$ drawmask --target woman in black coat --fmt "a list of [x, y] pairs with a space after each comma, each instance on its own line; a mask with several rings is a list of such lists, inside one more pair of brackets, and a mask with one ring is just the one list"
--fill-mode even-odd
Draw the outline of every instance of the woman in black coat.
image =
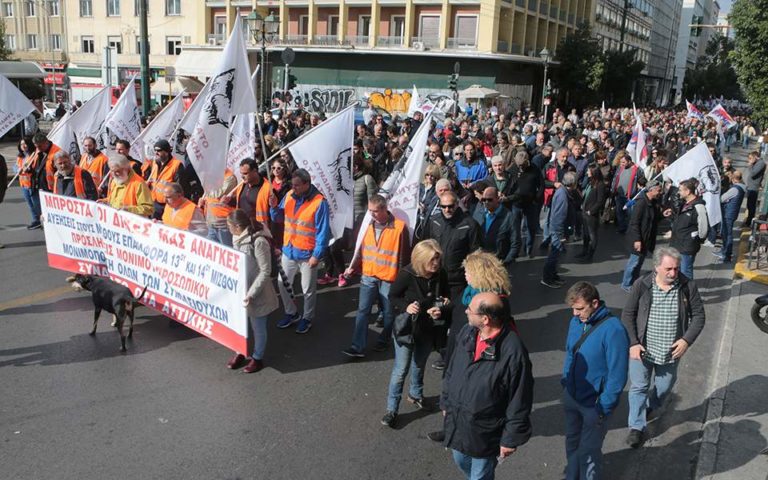
[[598, 227], [600, 217], [605, 200], [605, 184], [603, 181], [601, 170], [597, 164], [590, 164], [587, 169], [587, 185], [584, 191], [584, 198], [582, 206], [583, 236], [583, 246], [582, 251], [577, 257], [587, 262], [591, 261], [597, 248], [598, 240]]

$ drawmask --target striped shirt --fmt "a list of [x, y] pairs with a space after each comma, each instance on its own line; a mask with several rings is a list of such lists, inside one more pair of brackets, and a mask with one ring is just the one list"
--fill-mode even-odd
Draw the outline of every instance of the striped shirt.
[[656, 365], [675, 363], [671, 352], [672, 344], [677, 340], [678, 330], [678, 316], [680, 288], [679, 282], [675, 282], [669, 290], [665, 292], [654, 281], [652, 287], [652, 298], [646, 332], [645, 360]]

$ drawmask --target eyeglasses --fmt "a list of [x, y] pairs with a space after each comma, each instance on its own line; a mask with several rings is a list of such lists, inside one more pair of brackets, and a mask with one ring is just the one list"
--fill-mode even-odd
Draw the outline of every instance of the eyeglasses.
[[274, 166], [273, 165], [272, 170], [282, 170], [285, 168], [281, 166]]
[[442, 209], [445, 209], [452, 210], [456, 208], [456, 206], [455, 204], [445, 205], [441, 204], [438, 206]]

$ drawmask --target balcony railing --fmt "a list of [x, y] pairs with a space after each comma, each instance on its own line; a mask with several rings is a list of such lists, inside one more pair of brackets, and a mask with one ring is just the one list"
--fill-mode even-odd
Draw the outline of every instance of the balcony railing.
[[360, 46], [367, 46], [369, 43], [369, 36], [363, 36], [357, 35], [359, 36], [347, 36], [346, 41], [349, 45]]
[[440, 47], [440, 42], [439, 38], [431, 37], [413, 37], [411, 46], [414, 48], [419, 44], [423, 45], [426, 48], [435, 49]]
[[497, 52], [502, 53], [508, 53], [509, 51], [509, 45], [507, 41], [499, 40], [497, 43]]
[[522, 47], [521, 45], [516, 43], [512, 43], [510, 53], [515, 54], [522, 54]]
[[307, 44], [308, 40], [308, 35], [286, 35], [282, 41], [276, 40], [274, 42], [289, 45], [303, 45]]
[[340, 44], [339, 40], [337, 35], [316, 35], [312, 38], [311, 43], [312, 45], [335, 46]]
[[477, 43], [475, 38], [465, 38], [452, 37], [448, 38], [447, 49], [475, 49], [477, 45], [475, 44]]
[[404, 48], [404, 40], [402, 36], [379, 36], [377, 39], [377, 47], [390, 48]]
[[207, 37], [207, 43], [210, 45], [223, 45], [225, 39], [224, 34], [208, 34]]

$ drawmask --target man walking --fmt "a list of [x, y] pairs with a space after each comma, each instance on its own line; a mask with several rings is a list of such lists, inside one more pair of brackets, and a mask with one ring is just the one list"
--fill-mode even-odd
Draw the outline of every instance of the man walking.
[[[680, 181], [678, 194], [684, 203], [679, 212], [675, 217], [671, 226], [671, 238], [670, 245], [680, 252], [682, 260], [680, 271], [689, 279], [693, 279], [695, 258], [709, 231], [709, 224], [705, 202], [696, 194], [698, 182], [695, 178]], [[671, 210], [667, 210], [666, 214], [671, 215]]]
[[645, 191], [640, 193], [632, 210], [627, 233], [627, 240], [630, 247], [630, 256], [624, 271], [621, 287], [624, 291], [629, 292], [632, 285], [639, 276], [646, 255], [654, 250], [655, 246], [657, 229], [660, 218], [660, 210], [656, 202], [662, 191], [661, 183], [656, 180], [652, 180], [645, 186]]
[[581, 281], [574, 284], [567, 292], [566, 301], [573, 310], [574, 315], [570, 322], [566, 345], [566, 352], [561, 383], [564, 387], [563, 400], [566, 418], [566, 451], [567, 457], [566, 480], [596, 480], [601, 478], [602, 462], [602, 446], [607, 429], [608, 418], [618, 403], [627, 378], [629, 339], [625, 328], [618, 317], [614, 316], [601, 299], [597, 290], [591, 283]]
[[160, 139], [154, 145], [155, 159], [151, 165], [150, 173], [146, 182], [152, 190], [153, 208], [152, 218], [161, 220], [163, 215], [166, 201], [163, 194], [164, 188], [173, 183], [181, 183], [182, 177], [183, 166], [182, 162], [172, 156], [172, 149], [168, 141]]
[[410, 255], [410, 235], [406, 224], [388, 211], [386, 198], [378, 194], [373, 194], [368, 201], [368, 210], [371, 216], [371, 222], [367, 227], [360, 251], [356, 253], [354, 262], [345, 272], [346, 276], [353, 275], [357, 269], [362, 269], [362, 274], [359, 297], [359, 307], [356, 315], [352, 346], [341, 352], [350, 357], [363, 359], [368, 335], [368, 320], [373, 304], [377, 301], [383, 311], [384, 325], [374, 350], [384, 352], [390, 341], [394, 316], [389, 296], [390, 287], [396, 278], [400, 268], [409, 263]]
[[[278, 284], [286, 315], [278, 322], [277, 327], [282, 329], [287, 328], [298, 322], [296, 333], [305, 334], [310, 330], [315, 314], [317, 279], [317, 267], [321, 258], [325, 255], [331, 237], [329, 209], [327, 201], [315, 186], [311, 185], [311, 175], [304, 169], [299, 169], [293, 172], [291, 180], [292, 188], [279, 202], [273, 193], [269, 198], [271, 221], [285, 222], [281, 262], [284, 273], [283, 281]], [[292, 285], [297, 272], [301, 273], [301, 284], [304, 297], [304, 315], [300, 315], [292, 295], [284, 285]]]
[[473, 217], [484, 233], [481, 237], [481, 248], [485, 251], [492, 253], [504, 263], [509, 263], [515, 260], [510, 255], [510, 237], [512, 225], [511, 212], [504, 207], [501, 203], [499, 192], [496, 187], [486, 187], [480, 195], [480, 201], [475, 210]]
[[444, 415], [445, 431], [444, 445], [452, 450], [454, 462], [469, 480], [492, 479], [498, 462], [513, 454], [519, 447], [528, 441], [531, 435], [530, 413], [532, 407], [533, 385], [532, 367], [525, 347], [508, 322], [508, 312], [502, 299], [494, 292], [485, 292], [475, 295], [466, 311], [468, 322], [459, 332], [457, 347], [444, 376], [440, 405]]
[[109, 169], [107, 156], [102, 152], [98, 150], [95, 138], [88, 136], [83, 141], [84, 152], [80, 157], [79, 167], [85, 170], [90, 174], [97, 189], [102, 192], [106, 192], [106, 185], [102, 185], [103, 180], [107, 174]]
[[735, 222], [739, 215], [744, 196], [745, 196], [746, 188], [742, 180], [742, 172], [737, 170], [730, 175], [731, 185], [729, 189], [721, 196], [721, 203], [723, 215], [721, 226], [721, 232], [723, 243], [720, 253], [715, 255], [719, 262], [731, 262], [733, 250], [733, 230]]
[[629, 413], [628, 422], [630, 431], [626, 442], [633, 448], [639, 448], [644, 442], [646, 437], [647, 413], [661, 407], [663, 401], [674, 386], [679, 361], [704, 328], [705, 320], [704, 306], [695, 282], [680, 274], [681, 255], [675, 248], [661, 247], [654, 252], [654, 271], [634, 283], [622, 314], [622, 320], [628, 332], [630, 341], [629, 358]]
[[112, 207], [146, 217], [150, 217], [153, 212], [153, 204], [150, 190], [143, 178], [136, 174], [132, 167], [130, 160], [124, 155], [116, 154], [108, 160], [111, 178], [108, 189], [107, 197], [99, 200], [100, 203], [108, 204]]
[[66, 151], [61, 150], [56, 153], [53, 160], [57, 172], [54, 177], [53, 189], [53, 193], [66, 196], [97, 201], [97, 189], [93, 179], [88, 171], [78, 166], [74, 165], [70, 156]]
[[557, 272], [557, 264], [562, 247], [562, 240], [565, 235], [565, 229], [573, 219], [571, 202], [569, 193], [576, 189], [576, 173], [569, 171], [563, 177], [562, 182], [556, 189], [551, 202], [548, 221], [548, 238], [543, 239], [549, 246], [549, 253], [545, 262], [542, 277], [541, 284], [551, 288], [561, 288], [564, 282]]

